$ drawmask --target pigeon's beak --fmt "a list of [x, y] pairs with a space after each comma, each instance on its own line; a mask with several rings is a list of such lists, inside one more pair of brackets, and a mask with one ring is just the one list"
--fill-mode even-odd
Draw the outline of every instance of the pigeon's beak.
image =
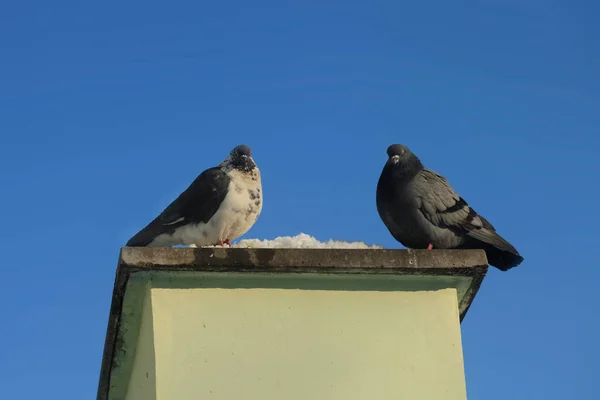
[[255, 167], [255, 164], [253, 159], [251, 156], [243, 155], [241, 157], [243, 165], [246, 165], [250, 167]]

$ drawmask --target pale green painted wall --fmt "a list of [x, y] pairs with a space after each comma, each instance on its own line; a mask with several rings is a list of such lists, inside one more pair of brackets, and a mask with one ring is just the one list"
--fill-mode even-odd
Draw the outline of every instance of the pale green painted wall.
[[[134, 360], [127, 392], [127, 399], [157, 400], [156, 389], [155, 347], [155, 342], [153, 321], [152, 298], [150, 294], [150, 289], [148, 289], [144, 300], [138, 340], [136, 348], [130, 347], [131, 351], [135, 351]], [[116, 393], [111, 393], [114, 399]]]
[[[312, 290], [300, 290], [265, 288], [253, 289], [192, 288], [188, 289], [153, 288], [150, 292], [151, 302], [146, 300], [127, 400], [269, 399], [304, 400], [350, 400], [357, 399], [466, 400], [466, 395], [456, 289], [405, 292]], [[154, 358], [156, 363], [156, 394], [151, 384]], [[152, 309], [152, 324], [144, 322], [150, 305]], [[149, 343], [153, 339], [155, 356]]]

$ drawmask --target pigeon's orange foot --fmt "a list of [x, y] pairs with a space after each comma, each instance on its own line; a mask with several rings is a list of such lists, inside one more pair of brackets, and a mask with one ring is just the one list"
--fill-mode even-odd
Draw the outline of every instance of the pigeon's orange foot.
[[230, 246], [231, 246], [230, 240], [228, 239], [227, 239], [223, 242], [226, 244]]
[[217, 246], [223, 246], [224, 242], [223, 241], [219, 241], [218, 243], [217, 241]]
[[429, 250], [433, 249], [433, 245], [431, 244], [429, 244], [427, 248], [427, 250]]

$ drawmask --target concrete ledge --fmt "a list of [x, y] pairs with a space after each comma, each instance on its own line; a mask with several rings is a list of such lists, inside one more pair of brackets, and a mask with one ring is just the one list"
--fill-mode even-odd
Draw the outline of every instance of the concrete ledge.
[[151, 269], [156, 270], [226, 271], [303, 272], [344, 272], [399, 273], [435, 274], [440, 273], [454, 275], [474, 275], [478, 267], [487, 267], [487, 259], [483, 250], [405, 250], [371, 249], [299, 249], [283, 248], [279, 249], [257, 248], [132, 248], [126, 247], [121, 250], [119, 267], [126, 268], [130, 271]]
[[121, 250], [116, 276], [107, 330], [97, 400], [108, 400], [113, 369], [118, 368], [123, 359], [132, 356], [125, 354], [126, 343], [136, 340], [132, 320], [140, 317], [142, 297], [148, 287], [180, 288], [184, 287], [241, 288], [264, 288], [339, 290], [407, 291], [439, 290], [453, 287], [457, 290], [460, 321], [464, 318], [487, 271], [487, 261], [484, 250], [397, 250], [375, 249], [305, 249], [189, 248], [126, 248]]

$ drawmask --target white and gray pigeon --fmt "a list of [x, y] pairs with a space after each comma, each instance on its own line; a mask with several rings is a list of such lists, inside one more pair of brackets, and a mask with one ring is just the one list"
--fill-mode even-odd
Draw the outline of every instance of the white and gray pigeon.
[[218, 166], [207, 169], [200, 174], [183, 193], [178, 196], [162, 213], [129, 240], [126, 245], [133, 247], [147, 246], [152, 247], [170, 247], [176, 245], [206, 246], [227, 244], [246, 233], [256, 221], [262, 210], [262, 189], [260, 172], [252, 157], [251, 149], [245, 145], [239, 145], [232, 150], [228, 156]]
[[495, 229], [487, 220], [472, 209], [463, 198], [459, 196], [444, 177], [433, 171], [425, 168], [419, 159], [405, 145], [393, 144], [387, 148], [388, 160], [384, 167], [378, 182], [376, 199], [379, 215], [394, 238], [407, 248], [418, 249], [485, 249], [489, 264], [503, 271], [519, 265], [524, 260], [515, 248], [498, 234]]

